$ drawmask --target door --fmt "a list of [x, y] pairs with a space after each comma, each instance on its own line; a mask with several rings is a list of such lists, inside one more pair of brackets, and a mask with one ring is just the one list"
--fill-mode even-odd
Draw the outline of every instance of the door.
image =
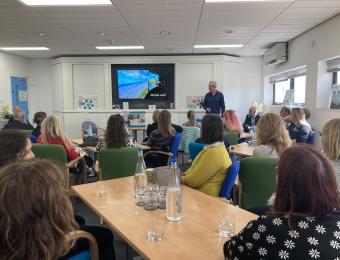
[[19, 106], [24, 112], [27, 119], [28, 117], [29, 112], [28, 109], [28, 101], [27, 84], [27, 80], [24, 78], [16, 77], [12, 76], [11, 79], [11, 83], [12, 103], [12, 108], [15, 106]]

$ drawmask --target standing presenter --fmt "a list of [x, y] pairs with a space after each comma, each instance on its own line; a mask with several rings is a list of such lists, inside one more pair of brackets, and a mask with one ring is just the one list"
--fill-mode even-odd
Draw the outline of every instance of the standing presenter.
[[209, 91], [205, 96], [203, 104], [202, 104], [207, 113], [213, 113], [220, 114], [223, 118], [223, 114], [225, 110], [225, 106], [224, 97], [222, 93], [217, 90], [217, 85], [215, 81], [210, 81], [209, 84]]

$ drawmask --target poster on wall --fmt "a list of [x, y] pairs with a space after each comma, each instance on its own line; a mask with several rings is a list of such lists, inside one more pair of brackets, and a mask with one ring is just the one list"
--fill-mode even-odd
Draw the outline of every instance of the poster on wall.
[[26, 91], [18, 91], [19, 100], [20, 102], [24, 102], [28, 101], [28, 92]]
[[138, 112], [129, 112], [127, 116], [127, 120], [129, 124], [129, 127], [145, 127], [146, 124], [145, 119], [145, 112], [141, 111], [136, 111]]
[[89, 110], [95, 110], [97, 107], [97, 99], [99, 99], [95, 96], [79, 96], [79, 103], [78, 101], [79, 107], [80, 109]]
[[290, 90], [286, 90], [285, 95], [283, 101], [283, 105], [290, 106], [294, 104], [294, 90], [292, 89], [288, 89]]
[[340, 85], [333, 85], [330, 99], [330, 109], [340, 109]]
[[201, 103], [203, 102], [204, 98], [204, 96], [187, 96], [186, 99], [186, 108], [189, 109], [200, 109], [202, 107]]

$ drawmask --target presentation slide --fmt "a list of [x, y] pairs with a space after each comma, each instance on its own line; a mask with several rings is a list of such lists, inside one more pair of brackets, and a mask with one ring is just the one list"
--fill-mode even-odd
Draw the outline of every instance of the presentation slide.
[[157, 88], [159, 84], [159, 74], [154, 73], [150, 70], [141, 69], [139, 70], [117, 70], [118, 88], [118, 93], [119, 99], [145, 99], [148, 95], [152, 90]]

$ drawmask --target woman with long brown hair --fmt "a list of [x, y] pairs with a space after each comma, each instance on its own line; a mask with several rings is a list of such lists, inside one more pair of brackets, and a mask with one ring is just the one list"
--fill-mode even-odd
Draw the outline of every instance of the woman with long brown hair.
[[124, 117], [119, 114], [115, 114], [110, 116], [107, 123], [107, 129], [106, 127], [105, 137], [100, 139], [97, 145], [97, 150], [100, 150], [104, 148], [119, 148], [123, 147], [134, 146], [134, 142], [133, 138], [129, 135], [127, 130]]
[[257, 146], [255, 147], [253, 152], [253, 156], [258, 156], [277, 157], [281, 155], [290, 145], [291, 141], [286, 130], [284, 121], [282, 119], [279, 115], [272, 113], [268, 113], [263, 116], [259, 120], [257, 125], [256, 138], [256, 142]]
[[340, 242], [340, 203], [334, 170], [329, 160], [321, 153], [310, 146], [300, 145], [288, 148], [281, 156], [277, 169], [277, 191], [273, 208], [268, 215], [251, 222], [237, 235], [224, 244], [225, 259], [308, 259], [335, 259], [339, 256]]
[[[171, 139], [175, 136], [176, 132], [171, 123], [171, 116], [170, 112], [166, 110], [162, 110], [159, 115], [158, 124], [158, 129], [152, 132], [150, 135], [148, 142], [151, 148], [151, 151], [158, 151], [169, 152], [170, 150]], [[163, 166], [167, 164], [168, 157], [164, 155], [160, 154], [151, 154], [146, 157], [146, 163], [148, 167], [154, 167]]]

